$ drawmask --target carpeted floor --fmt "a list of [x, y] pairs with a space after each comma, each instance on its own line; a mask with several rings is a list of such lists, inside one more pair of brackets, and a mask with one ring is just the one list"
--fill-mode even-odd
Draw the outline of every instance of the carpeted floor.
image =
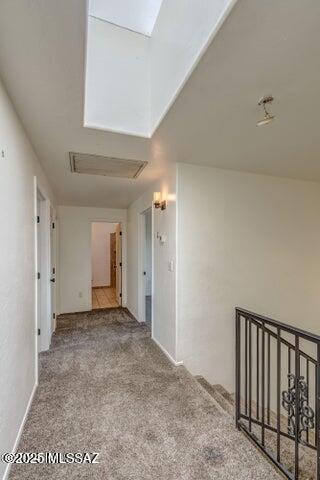
[[145, 321], [148, 327], [151, 329], [152, 317], [152, 297], [149, 295], [148, 294], [145, 298]]
[[152, 341], [148, 327], [135, 323], [123, 309], [85, 314], [60, 316], [58, 329], [53, 339], [51, 350], [41, 355], [40, 383], [19, 446], [19, 451], [54, 452], [100, 452], [98, 465], [13, 465], [9, 480], [93, 479], [98, 480], [259, 480], [281, 478], [244, 436], [235, 429], [231, 419], [187, 371], [184, 367], [174, 367]]

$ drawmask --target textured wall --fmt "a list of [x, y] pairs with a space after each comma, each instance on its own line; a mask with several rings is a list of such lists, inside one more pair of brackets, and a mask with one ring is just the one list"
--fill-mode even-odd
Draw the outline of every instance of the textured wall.
[[320, 184], [314, 183], [189, 165], [179, 164], [178, 169], [178, 294], [178, 354], [193, 374], [202, 374], [212, 383], [219, 383], [234, 391], [234, 352], [235, 348], [234, 307], [239, 306], [320, 334], [320, 300], [319, 296], [320, 244]]
[[[141, 295], [143, 278], [142, 276], [144, 252], [141, 251], [141, 214], [152, 205], [153, 191], [160, 191], [167, 200], [167, 209], [163, 211], [159, 209], [153, 209], [153, 227], [154, 231], [153, 240], [153, 287], [154, 291], [153, 300], [153, 337], [171, 357], [176, 361], [176, 274], [175, 270], [176, 254], [176, 165], [166, 165], [160, 181], [156, 182], [153, 189], [147, 192], [131, 205], [128, 211], [128, 309], [141, 321], [145, 307], [144, 300]], [[157, 233], [166, 237], [165, 242], [161, 245]], [[173, 269], [171, 272], [168, 263], [172, 262]]]
[[102, 221], [122, 224], [122, 241], [123, 249], [122, 253], [123, 267], [122, 271], [123, 275], [122, 284], [123, 287], [122, 296], [123, 305], [126, 306], [126, 273], [127, 269], [126, 256], [126, 225], [127, 211], [123, 209], [115, 209], [83, 207], [59, 206], [58, 210], [59, 224], [59, 257], [60, 267], [59, 271], [60, 285], [60, 312], [63, 313], [91, 310], [91, 289], [92, 285], [91, 264], [91, 226], [92, 222]]
[[[1, 227], [0, 244], [0, 407], [0, 453], [11, 451], [13, 447], [32, 392], [36, 382], [36, 345], [35, 272], [35, 213], [34, 180], [35, 175], [43, 193], [47, 195], [54, 204], [54, 199], [48, 183], [3, 87], [0, 82], [0, 129], [1, 133], [0, 148], [4, 156], [0, 155], [1, 166], [0, 185], [0, 223]], [[2, 478], [6, 465], [0, 462], [0, 478]]]

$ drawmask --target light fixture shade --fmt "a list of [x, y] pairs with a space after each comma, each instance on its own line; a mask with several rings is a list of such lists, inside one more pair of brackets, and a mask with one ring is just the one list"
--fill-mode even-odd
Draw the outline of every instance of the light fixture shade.
[[161, 192], [154, 192], [153, 197], [153, 201], [155, 208], [160, 208], [161, 204]]

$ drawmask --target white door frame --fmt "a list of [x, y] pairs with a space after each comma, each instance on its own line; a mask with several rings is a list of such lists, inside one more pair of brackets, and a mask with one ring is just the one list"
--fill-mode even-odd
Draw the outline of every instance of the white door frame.
[[138, 224], [139, 231], [138, 234], [138, 319], [140, 323], [145, 322], [146, 319], [145, 314], [145, 304], [146, 284], [145, 279], [143, 273], [144, 269], [145, 249], [146, 228], [145, 215], [150, 209], [151, 212], [151, 220], [152, 224], [151, 233], [152, 239], [151, 243], [152, 247], [152, 256], [151, 299], [151, 318], [152, 338], [154, 325], [153, 318], [154, 307], [153, 309], [154, 297], [154, 226], [154, 211], [151, 205], [138, 214], [139, 215]]
[[50, 205], [50, 280], [54, 280], [53, 284], [51, 283], [50, 293], [51, 305], [51, 311], [50, 315], [51, 319], [51, 335], [56, 329], [57, 307], [57, 281], [58, 277], [57, 266], [58, 262], [57, 253], [57, 237], [58, 223], [57, 218], [56, 211], [52, 205]]
[[[38, 362], [38, 351], [48, 350], [50, 346], [52, 333], [51, 302], [51, 290], [50, 275], [51, 271], [50, 248], [50, 202], [38, 183], [37, 178], [34, 176], [34, 201], [35, 213], [34, 217], [35, 231], [35, 314], [36, 356], [36, 362]], [[38, 239], [37, 216], [37, 203], [38, 195], [40, 198], [40, 222], [39, 226], [40, 232], [40, 264], [38, 264]], [[40, 305], [40, 313], [38, 310], [38, 290], [41, 296]], [[41, 334], [38, 336], [38, 329], [40, 329]], [[36, 370], [38, 375], [38, 365], [36, 365]], [[40, 279], [38, 279], [38, 273], [40, 273]], [[40, 284], [40, 290], [37, 289]]]
[[92, 308], [92, 223], [99, 223], [118, 224], [120, 228], [122, 240], [121, 241], [121, 273], [121, 294], [122, 296], [121, 307], [126, 307], [126, 287], [125, 289], [126, 273], [125, 264], [124, 251], [126, 251], [126, 243], [125, 245], [126, 237], [126, 230], [124, 226], [124, 222], [115, 220], [99, 219], [92, 219], [89, 221], [90, 229], [90, 233], [89, 268], [88, 289], [89, 309], [91, 312]]

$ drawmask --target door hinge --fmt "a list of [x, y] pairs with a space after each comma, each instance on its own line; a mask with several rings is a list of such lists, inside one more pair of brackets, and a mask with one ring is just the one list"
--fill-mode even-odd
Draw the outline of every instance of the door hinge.
[[55, 229], [55, 224], [56, 223], [52, 222], [52, 229]]
[[40, 336], [41, 332], [40, 328], [38, 328], [38, 336]]
[[122, 231], [120, 231], [119, 235], [122, 236]]
[[122, 262], [121, 263], [120, 261], [119, 266], [122, 267]]
[[55, 319], [56, 318], [56, 314], [54, 312], [53, 314], [53, 319]]
[[40, 223], [40, 216], [37, 216], [37, 223]]
[[121, 294], [120, 292], [119, 297], [122, 298], [122, 293]]
[[52, 270], [52, 274], [55, 274], [55, 267], [53, 267]]
[[37, 274], [37, 279], [39, 280], [41, 277], [41, 275], [39, 271]]

